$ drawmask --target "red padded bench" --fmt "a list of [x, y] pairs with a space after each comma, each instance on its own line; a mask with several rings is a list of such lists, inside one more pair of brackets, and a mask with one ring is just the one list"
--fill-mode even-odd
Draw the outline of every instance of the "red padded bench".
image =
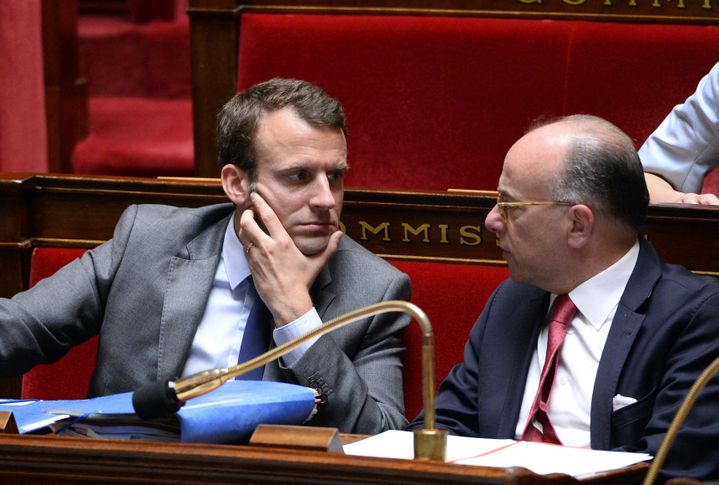
[[[68, 399], [83, 399], [87, 397], [91, 377], [95, 364], [97, 349], [97, 336], [72, 349], [56, 363], [39, 365], [23, 375], [21, 395], [23, 399], [41, 399], [45, 400]], [[79, 248], [41, 248], [34, 248], [31, 259], [30, 280], [31, 287], [40, 280], [55, 273], [58, 269], [83, 254], [87, 250]]]
[[[483, 308], [488, 298], [501, 281], [508, 277], [508, 269], [504, 266], [405, 261], [391, 260], [393, 265], [410, 276], [412, 283], [412, 302], [418, 305], [429, 317], [435, 337], [435, 372], [437, 385], [444, 379], [452, 367], [463, 360], [463, 351], [469, 332]], [[412, 324], [405, 333], [406, 353], [403, 360], [404, 366], [404, 390], [405, 412], [408, 419], [413, 419], [422, 407], [421, 366], [421, 332], [418, 325]]]
[[[317, 83], [342, 101], [346, 110], [350, 136], [348, 187], [444, 190], [449, 188], [496, 189], [504, 154], [536, 117], [586, 113], [602, 116], [622, 127], [639, 146], [676, 104], [693, 92], [698, 81], [718, 61], [719, 29], [715, 26], [438, 16], [297, 14], [246, 12], [241, 14], [238, 66], [238, 89], [274, 77], [294, 77]], [[719, 190], [719, 173], [713, 174], [713, 188]]]

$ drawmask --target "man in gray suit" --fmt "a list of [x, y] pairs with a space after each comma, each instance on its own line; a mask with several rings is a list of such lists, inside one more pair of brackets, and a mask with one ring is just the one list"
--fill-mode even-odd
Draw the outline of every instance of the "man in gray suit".
[[[97, 364], [91, 381], [91, 396], [128, 391], [157, 380], [189, 375], [204, 369], [231, 366], [241, 361], [254, 316], [267, 306], [266, 332], [278, 345], [345, 312], [384, 300], [410, 298], [409, 278], [338, 231], [343, 195], [343, 177], [348, 168], [345, 118], [340, 104], [314, 85], [301, 81], [273, 79], [238, 94], [223, 107], [218, 119], [218, 142], [222, 184], [231, 203], [192, 209], [150, 205], [130, 206], [118, 221], [113, 238], [25, 292], [0, 301], [0, 376], [19, 375], [37, 364], [56, 361], [74, 345], [100, 333]], [[335, 426], [344, 432], [373, 433], [404, 426], [400, 332], [408, 323], [408, 318], [387, 313], [360, 321], [317, 339], [265, 367], [263, 379], [296, 383], [317, 389], [324, 403], [309, 424]]]

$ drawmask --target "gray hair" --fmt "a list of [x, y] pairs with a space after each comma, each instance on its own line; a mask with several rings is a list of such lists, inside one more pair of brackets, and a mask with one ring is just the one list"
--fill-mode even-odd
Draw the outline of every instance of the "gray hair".
[[573, 115], [558, 119], [557, 123], [571, 123], [574, 127], [572, 144], [564, 161], [563, 171], [557, 179], [552, 191], [555, 200], [577, 203], [584, 202], [596, 211], [607, 215], [637, 231], [641, 230], [646, 218], [649, 196], [641, 163], [633, 142], [622, 130], [608, 121], [592, 115]]

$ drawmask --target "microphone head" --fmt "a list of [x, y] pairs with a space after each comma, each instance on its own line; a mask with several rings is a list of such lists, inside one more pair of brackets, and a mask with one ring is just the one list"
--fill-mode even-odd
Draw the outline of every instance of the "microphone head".
[[152, 383], [144, 386], [134, 392], [132, 398], [132, 403], [136, 414], [143, 419], [152, 419], [169, 416], [175, 414], [181, 407], [183, 403], [178, 399], [173, 386], [174, 383], [169, 380], [165, 380]]

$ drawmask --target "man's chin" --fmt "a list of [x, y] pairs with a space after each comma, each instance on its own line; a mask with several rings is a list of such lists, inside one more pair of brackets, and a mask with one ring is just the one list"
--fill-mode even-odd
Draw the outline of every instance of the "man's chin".
[[302, 238], [302, 239], [294, 241], [298, 249], [306, 256], [314, 256], [323, 252], [327, 247], [330, 238], [318, 238], [306, 239]]

